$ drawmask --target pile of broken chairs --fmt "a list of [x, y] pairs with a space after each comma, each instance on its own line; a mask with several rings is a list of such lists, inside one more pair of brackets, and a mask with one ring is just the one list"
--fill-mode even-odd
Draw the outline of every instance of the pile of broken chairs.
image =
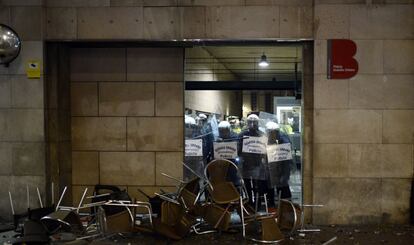
[[[244, 238], [257, 242], [268, 243], [276, 243], [282, 241], [303, 225], [303, 212], [300, 207], [288, 200], [279, 199], [277, 212], [271, 214], [268, 210], [265, 196], [265, 212], [259, 212], [257, 204], [254, 208], [250, 206], [246, 188], [237, 165], [228, 160], [213, 160], [204, 168], [204, 174], [199, 174], [190, 169], [194, 174], [194, 178], [186, 182], [163, 173], [163, 175], [178, 181], [177, 192], [171, 193], [163, 192], [150, 196], [140, 190], [139, 191], [148, 197], [149, 202], [132, 201], [125, 190], [121, 190], [114, 186], [108, 186], [96, 185], [93, 196], [86, 196], [87, 189], [85, 189], [77, 207], [67, 207], [60, 205], [66, 192], [66, 186], [56, 205], [30, 210], [24, 215], [14, 214], [13, 203], [10, 194], [10, 200], [15, 222], [16, 234], [15, 238], [9, 240], [9, 244], [18, 244], [30, 242], [40, 242], [97, 239], [106, 239], [111, 236], [119, 234], [142, 232], [158, 234], [174, 240], [180, 240], [190, 233], [201, 234], [216, 232], [233, 232], [241, 230]], [[240, 221], [236, 222], [234, 217], [239, 217]], [[84, 204], [87, 198], [91, 202]], [[38, 191], [40, 204], [41, 199]], [[190, 168], [184, 163], [185, 167]]]

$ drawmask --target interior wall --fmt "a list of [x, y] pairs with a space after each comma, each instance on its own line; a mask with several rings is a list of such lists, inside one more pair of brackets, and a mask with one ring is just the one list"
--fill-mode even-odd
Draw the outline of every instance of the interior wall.
[[71, 48], [70, 65], [71, 86], [72, 164], [73, 201], [77, 203], [85, 187], [92, 191], [94, 184], [103, 184], [116, 185], [127, 189], [130, 195], [141, 200], [145, 200], [137, 190], [138, 187], [148, 194], [152, 194], [161, 188], [165, 190], [175, 190], [175, 182], [161, 175], [162, 172], [181, 178], [182, 174], [183, 138], [183, 50], [178, 48]]
[[242, 98], [240, 91], [220, 91], [185, 91], [185, 108], [224, 115], [228, 115], [241, 116], [241, 112]]

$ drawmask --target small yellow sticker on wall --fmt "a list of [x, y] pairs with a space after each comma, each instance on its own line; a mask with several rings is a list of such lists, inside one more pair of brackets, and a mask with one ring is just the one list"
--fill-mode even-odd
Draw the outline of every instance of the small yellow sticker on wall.
[[27, 77], [33, 79], [40, 78], [41, 74], [40, 67], [40, 62], [36, 60], [31, 60], [26, 63], [26, 71]]

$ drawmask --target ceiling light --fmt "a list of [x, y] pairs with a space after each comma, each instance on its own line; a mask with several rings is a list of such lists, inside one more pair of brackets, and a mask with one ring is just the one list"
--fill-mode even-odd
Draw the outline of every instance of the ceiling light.
[[261, 57], [260, 61], [258, 65], [261, 67], [265, 67], [269, 66], [269, 64], [267, 60], [267, 58], [265, 54], [264, 53]]

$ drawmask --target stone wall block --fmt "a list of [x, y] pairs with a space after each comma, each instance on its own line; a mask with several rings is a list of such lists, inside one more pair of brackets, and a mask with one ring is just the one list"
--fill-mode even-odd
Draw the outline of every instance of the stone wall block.
[[383, 90], [384, 77], [380, 75], [362, 75], [357, 75], [349, 80], [349, 104], [350, 108], [371, 109], [379, 109], [384, 108], [384, 93], [388, 93]]
[[72, 184], [77, 185], [95, 185], [99, 183], [99, 169], [98, 152], [72, 152]]
[[[413, 74], [414, 72], [414, 40], [385, 40], [384, 43], [384, 72], [387, 74], [403, 73], [406, 74], [408, 73]], [[414, 26], [414, 22], [411, 26], [412, 27]], [[405, 23], [404, 26], [408, 26]]]
[[314, 144], [313, 149], [313, 176], [318, 177], [347, 177], [349, 172], [348, 159], [348, 146], [345, 144]]
[[12, 149], [12, 161], [13, 175], [17, 176], [21, 175], [32, 176], [45, 176], [45, 145], [42, 143], [14, 143]]
[[125, 81], [126, 68], [125, 49], [123, 48], [95, 48], [87, 49], [79, 48], [75, 48], [71, 50], [70, 65], [71, 71], [71, 81], [94, 81], [92, 82], [101, 81]]
[[40, 109], [22, 109], [16, 110], [4, 109], [0, 111], [0, 140], [11, 141], [44, 141], [44, 111]]
[[405, 224], [409, 223], [410, 211], [410, 199], [411, 179], [391, 179], [382, 179], [381, 188], [382, 197], [381, 200], [381, 211], [384, 218], [383, 222], [386, 223], [401, 224]]
[[414, 144], [414, 110], [383, 110], [383, 143], [403, 143]]
[[77, 8], [46, 8], [46, 39], [77, 39]]
[[383, 40], [355, 40], [357, 48], [357, 52], [356, 53], [355, 58], [358, 62], [358, 74], [382, 74], [383, 72], [384, 57], [383, 54]]
[[18, 34], [21, 39], [25, 41], [35, 41], [42, 40], [43, 36], [43, 11], [42, 7], [11, 7], [11, 26]]
[[180, 39], [182, 38], [181, 33], [180, 8], [175, 7], [144, 7], [144, 38], [147, 39], [163, 40]]
[[142, 7], [130, 7], [98, 8], [79, 8], [77, 12], [78, 19], [77, 23], [78, 39], [139, 39], [143, 38], [143, 11]]
[[174, 82], [161, 82], [156, 84], [156, 116], [183, 116], [183, 82], [172, 83]]
[[393, 109], [414, 109], [414, 75], [385, 75], [383, 81], [383, 100], [384, 108]]
[[314, 203], [326, 205], [323, 208], [313, 209], [313, 224], [376, 224], [380, 222], [382, 217], [380, 213], [381, 209], [380, 201], [379, 203], [372, 200], [380, 200], [381, 196], [381, 179], [345, 178], [314, 178], [313, 199]]
[[156, 185], [161, 186], [176, 185], [177, 181], [173, 180], [162, 175], [161, 173], [164, 173], [176, 178], [182, 179], [183, 175], [183, 167], [182, 163], [183, 159], [183, 152], [156, 152], [156, 170], [155, 168], [156, 175]]
[[1, 164], [0, 173], [1, 176], [8, 176], [12, 174], [12, 143], [10, 143], [0, 142], [0, 160]]
[[299, 7], [293, 6], [280, 6], [280, 38], [313, 38], [313, 6], [303, 6]]
[[73, 150], [79, 150], [124, 151], [126, 150], [126, 119], [119, 117], [72, 117], [72, 146]]
[[336, 79], [334, 80], [328, 80], [325, 75], [316, 75], [314, 78], [314, 104], [315, 108], [348, 108], [349, 80]]
[[351, 10], [350, 17], [350, 39], [410, 39], [414, 38], [414, 32], [413, 28], [414, 24], [414, 17], [413, 13], [414, 9], [414, 5], [391, 5], [385, 4], [379, 5], [354, 5]]
[[151, 152], [100, 152], [100, 176], [102, 184], [121, 185], [155, 185], [155, 153]]
[[150, 82], [128, 83], [120, 83], [100, 83], [99, 88], [99, 116], [154, 116], [154, 83]]
[[145, 118], [144, 117], [138, 118], [129, 117], [128, 119], [128, 151], [183, 151], [183, 121], [182, 117], [167, 117]]
[[[382, 131], [382, 115], [381, 111], [371, 110], [316, 110], [314, 120], [314, 135], [315, 143], [381, 143]], [[385, 123], [384, 128], [385, 130]]]
[[44, 89], [43, 76], [39, 79], [29, 79], [25, 76], [19, 76], [11, 76], [10, 81], [12, 89], [12, 107], [17, 108], [44, 108]]
[[221, 7], [207, 7], [207, 37], [216, 38], [255, 38], [259, 37], [264, 38], [276, 38], [280, 37], [279, 20], [279, 6], [227, 6]]
[[96, 82], [87, 82], [89, 83], [81, 82], [72, 82], [71, 85], [71, 116], [98, 116], [98, 87]]
[[317, 39], [346, 38], [345, 39], [349, 38], [349, 25], [350, 27], [349, 18], [349, 5], [343, 5], [340, 6], [336, 5], [317, 5], [313, 8], [315, 9], [314, 24], [314, 37]]
[[325, 74], [325, 78], [326, 77], [327, 71], [327, 41], [325, 40], [315, 40], [314, 43], [314, 69], [315, 75], [318, 74]]
[[183, 81], [183, 50], [180, 48], [127, 48], [127, 67], [128, 65], [127, 78], [128, 81]]
[[0, 78], [0, 108], [10, 108], [11, 104], [11, 88], [10, 77], [5, 75], [1, 75]]

